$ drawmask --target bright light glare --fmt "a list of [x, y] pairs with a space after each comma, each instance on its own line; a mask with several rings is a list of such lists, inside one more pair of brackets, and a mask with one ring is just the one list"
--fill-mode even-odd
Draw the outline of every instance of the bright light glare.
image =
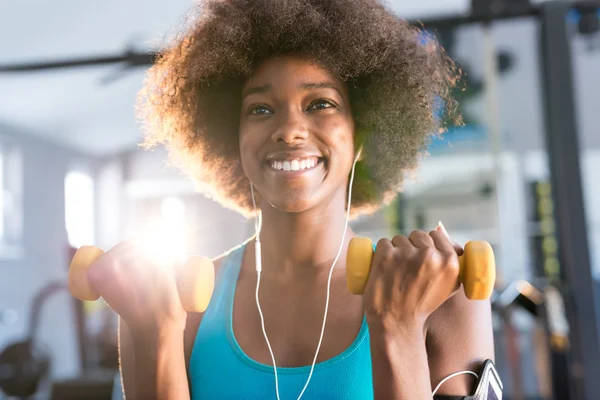
[[76, 248], [86, 245], [93, 245], [94, 237], [94, 186], [93, 179], [88, 175], [84, 173], [75, 171], [70, 171], [65, 178], [65, 221], [69, 244]]
[[170, 197], [163, 200], [161, 204], [160, 217], [157, 222], [146, 226], [144, 232], [140, 232], [138, 238], [143, 251], [152, 259], [166, 265], [177, 261], [181, 262], [185, 260], [187, 251], [186, 234], [185, 205], [181, 199]]

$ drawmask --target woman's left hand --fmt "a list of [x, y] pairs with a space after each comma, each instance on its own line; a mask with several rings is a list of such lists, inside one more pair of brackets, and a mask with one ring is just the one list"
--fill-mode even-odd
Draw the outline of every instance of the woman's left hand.
[[378, 242], [373, 258], [370, 276], [364, 294], [365, 311], [370, 326], [375, 326], [391, 333], [399, 329], [424, 329], [428, 317], [460, 288], [459, 279], [459, 262], [458, 257], [464, 251], [460, 246], [452, 242], [441, 224], [432, 232], [414, 231], [408, 237], [397, 235], [391, 240], [383, 239]]

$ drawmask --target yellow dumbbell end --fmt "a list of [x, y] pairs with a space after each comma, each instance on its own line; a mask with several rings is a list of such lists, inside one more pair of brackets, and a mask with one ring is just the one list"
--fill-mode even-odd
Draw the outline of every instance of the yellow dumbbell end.
[[69, 288], [72, 295], [79, 300], [90, 301], [98, 300], [100, 296], [93, 288], [90, 283], [88, 277], [88, 272], [89, 268], [98, 258], [104, 254], [103, 250], [97, 247], [91, 246], [83, 246], [77, 250], [71, 262], [69, 272]]
[[460, 258], [460, 274], [459, 278], [464, 287], [464, 291], [468, 299], [473, 300], [485, 300], [489, 299], [494, 289], [496, 273], [496, 268], [493, 250], [490, 244], [484, 241], [469, 241], [464, 248], [464, 254]]
[[178, 278], [178, 288], [180, 299], [185, 310], [189, 312], [204, 312], [208, 306], [213, 293], [215, 276], [213, 263], [209, 258], [198, 256], [194, 256], [187, 259], [182, 269]]
[[351, 293], [357, 295], [363, 294], [369, 277], [373, 255], [373, 246], [372, 241], [368, 238], [357, 237], [352, 239], [349, 244], [347, 252], [346, 267], [346, 273], [347, 285]]

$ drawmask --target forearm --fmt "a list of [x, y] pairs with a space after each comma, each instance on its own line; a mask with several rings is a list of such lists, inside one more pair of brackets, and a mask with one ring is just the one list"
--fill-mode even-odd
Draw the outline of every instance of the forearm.
[[423, 330], [418, 328], [407, 328], [391, 333], [383, 329], [375, 327], [370, 329], [374, 399], [411, 400], [432, 400], [428, 361]]
[[149, 399], [165, 400], [170, 399], [185, 400], [190, 399], [185, 363], [183, 340], [183, 331], [172, 329], [165, 329], [161, 330], [148, 330], [132, 331], [135, 370], [134, 377], [134, 387], [135, 399]]

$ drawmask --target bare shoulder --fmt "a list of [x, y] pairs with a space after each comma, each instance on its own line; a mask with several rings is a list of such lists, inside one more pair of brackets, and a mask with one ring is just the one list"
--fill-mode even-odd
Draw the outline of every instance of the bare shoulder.
[[[186, 366], [189, 366], [189, 364], [193, 347], [197, 332], [202, 319], [202, 313], [188, 313], [187, 317], [186, 326], [184, 334], [184, 350], [185, 354]], [[226, 254], [217, 257], [213, 259], [214, 266], [216, 275], [222, 265], [225, 258]]]

